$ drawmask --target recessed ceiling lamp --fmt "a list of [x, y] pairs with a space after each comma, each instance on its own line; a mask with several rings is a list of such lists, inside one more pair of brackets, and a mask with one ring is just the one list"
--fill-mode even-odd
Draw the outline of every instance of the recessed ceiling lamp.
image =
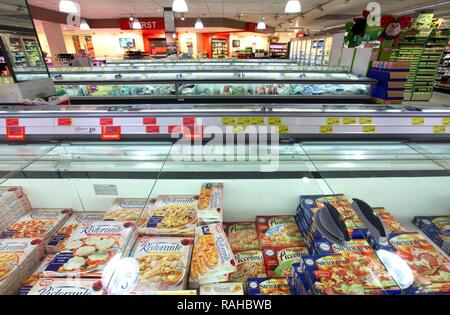
[[289, 0], [286, 4], [285, 9], [285, 13], [297, 13], [301, 12], [301, 5], [299, 0]]
[[82, 19], [80, 25], [80, 30], [90, 30], [90, 26], [88, 24], [85, 19]]
[[142, 27], [140, 21], [136, 18], [135, 17], [132, 24], [132, 28], [136, 30], [138, 30], [142, 29]]
[[73, 1], [67, 0], [61, 0], [59, 3], [59, 10], [60, 12], [76, 14], [79, 13], [78, 10], [79, 5], [75, 4]]
[[185, 0], [175, 0], [173, 1], [172, 10], [175, 12], [188, 12], [188, 9], [187, 4]]

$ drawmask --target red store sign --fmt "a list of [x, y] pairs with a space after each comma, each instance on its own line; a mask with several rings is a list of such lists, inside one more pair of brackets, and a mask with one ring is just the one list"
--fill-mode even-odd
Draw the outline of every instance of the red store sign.
[[[143, 30], [145, 29], [158, 30], [163, 30], [165, 29], [164, 24], [164, 19], [162, 18], [138, 18], [139, 21]], [[121, 30], [133, 30], [133, 22], [128, 19], [120, 19], [120, 26]]]

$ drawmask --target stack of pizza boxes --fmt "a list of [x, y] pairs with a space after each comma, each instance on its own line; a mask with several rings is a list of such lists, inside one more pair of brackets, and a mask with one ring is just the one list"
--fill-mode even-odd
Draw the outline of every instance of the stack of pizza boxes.
[[21, 187], [7, 186], [0, 186], [0, 232], [6, 230], [9, 226], [17, 221], [21, 217], [31, 209], [31, 206], [28, 200]]

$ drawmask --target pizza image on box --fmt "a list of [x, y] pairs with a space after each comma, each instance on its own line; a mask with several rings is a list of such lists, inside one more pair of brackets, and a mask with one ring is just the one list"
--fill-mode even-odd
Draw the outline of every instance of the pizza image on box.
[[305, 244], [298, 227], [294, 216], [256, 216], [256, 223], [257, 231], [259, 235], [261, 243], [263, 247], [268, 246], [305, 246]]
[[223, 203], [224, 195], [224, 187], [223, 183], [207, 183], [203, 184], [199, 195], [197, 216], [200, 223], [199, 225], [204, 225], [214, 223], [222, 222]]
[[263, 250], [264, 260], [267, 271], [268, 277], [289, 277], [292, 273], [292, 264], [300, 262], [302, 257], [309, 254], [307, 247], [297, 246], [299, 247], [288, 247], [282, 248], [278, 247], [265, 247]]
[[106, 221], [110, 220], [115, 221], [137, 221], [140, 217], [146, 205], [147, 199], [145, 198], [118, 198], [114, 200], [113, 205], [108, 209], [103, 218]]
[[249, 295], [291, 295], [291, 292], [287, 276], [282, 278], [256, 278], [248, 279], [248, 291]]
[[389, 213], [386, 209], [381, 207], [376, 207], [378, 208], [373, 208], [374, 211], [379, 217], [387, 229], [389, 233], [398, 233], [407, 232], [407, 230]]
[[256, 230], [256, 224], [253, 222], [227, 222], [223, 224], [224, 228], [226, 234], [231, 247], [234, 253], [236, 253], [240, 251], [244, 251], [256, 249], [261, 249], [261, 245]]
[[263, 278], [267, 277], [266, 267], [265, 267], [263, 254], [261, 250], [250, 250], [248, 251], [242, 251], [235, 254], [236, 263], [237, 263], [236, 271], [230, 274], [230, 281], [238, 281], [246, 284], [248, 278]]
[[19, 258], [20, 258], [19, 254], [12, 252], [14, 253], [6, 253], [0, 252], [0, 281], [7, 277], [16, 267], [19, 263]]
[[138, 286], [136, 291], [181, 290], [185, 288], [186, 284], [189, 265], [193, 242], [193, 238], [169, 237], [142, 237], [137, 240], [132, 256], [136, 259], [139, 265], [140, 274]]
[[51, 261], [53, 259], [54, 255], [47, 255], [39, 266], [35, 271], [26, 281], [22, 283], [22, 287], [19, 290], [18, 295], [26, 295], [29, 291], [36, 283], [41, 277], [43, 272], [48, 265]]

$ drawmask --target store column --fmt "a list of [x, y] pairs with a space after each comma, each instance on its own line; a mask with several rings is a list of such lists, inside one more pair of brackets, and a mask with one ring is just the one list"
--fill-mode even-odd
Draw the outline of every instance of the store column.
[[43, 28], [48, 44], [50, 52], [49, 52], [54, 61], [58, 54], [62, 54], [67, 53], [67, 49], [65, 44], [64, 37], [63, 33], [61, 29], [61, 25], [56, 23], [50, 22], [42, 21]]

